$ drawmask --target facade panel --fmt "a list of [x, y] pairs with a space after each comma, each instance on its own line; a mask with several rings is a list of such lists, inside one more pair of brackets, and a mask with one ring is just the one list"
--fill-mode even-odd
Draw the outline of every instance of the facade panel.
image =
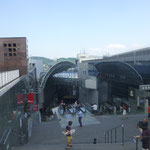
[[27, 52], [28, 54], [27, 47], [27, 41], [26, 37], [21, 37], [15, 38], [16, 37], [12, 38], [0, 38], [0, 71], [6, 71], [19, 69], [20, 73], [20, 75], [24, 75], [27, 74], [27, 69], [28, 59]]

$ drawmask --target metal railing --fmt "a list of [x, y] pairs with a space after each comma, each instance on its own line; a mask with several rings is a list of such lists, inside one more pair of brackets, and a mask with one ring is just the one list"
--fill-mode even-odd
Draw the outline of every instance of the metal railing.
[[[4, 150], [8, 150], [13, 144], [11, 141], [11, 138], [15, 139], [13, 138], [16, 138], [14, 136], [16, 136], [17, 136], [19, 141], [18, 141], [20, 145], [22, 145], [28, 142], [28, 140], [25, 134], [18, 133], [17, 131], [10, 129], [6, 129], [3, 135], [0, 140], [0, 149]], [[13, 135], [13, 136], [13, 137], [10, 136]]]
[[141, 140], [143, 138], [149, 138], [150, 141], [150, 136], [148, 136], [138, 137], [134, 136], [133, 141], [134, 141], [136, 146], [136, 150], [139, 150], [139, 140]]
[[93, 113], [93, 109], [91, 105], [87, 103], [82, 104], [84, 103], [81, 104], [87, 109], [85, 110], [88, 110], [92, 115]]
[[[120, 126], [115, 127], [104, 132], [105, 139], [105, 143], [118, 143], [118, 142], [122, 144], [123, 146], [124, 144], [125, 139], [124, 136], [124, 125], [120, 125]], [[118, 140], [118, 135], [120, 140], [121, 138], [121, 141]], [[117, 131], [121, 130], [120, 131], [120, 132]]]
[[8, 139], [10, 135], [11, 131], [11, 129], [6, 129], [3, 134], [3, 135], [0, 140], [0, 149], [2, 150], [6, 150], [10, 149], [10, 144], [8, 143]]
[[14, 70], [10, 71], [0, 72], [0, 88], [4, 87], [6, 85], [12, 81], [18, 78], [19, 76], [19, 70]]

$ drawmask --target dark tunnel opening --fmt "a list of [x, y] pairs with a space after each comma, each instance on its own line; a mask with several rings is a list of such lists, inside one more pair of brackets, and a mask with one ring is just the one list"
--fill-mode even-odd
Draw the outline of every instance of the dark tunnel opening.
[[70, 104], [72, 104], [77, 100], [79, 99], [79, 87], [74, 85], [70, 83], [71, 84], [63, 84], [63, 82], [56, 82], [57, 79], [55, 79], [52, 77], [51, 77], [46, 84], [45, 88], [44, 89], [44, 99], [43, 108], [41, 109], [41, 113], [44, 118], [44, 116], [48, 116], [52, 115], [52, 108], [56, 107], [60, 105], [62, 99], [65, 102], [66, 106]]

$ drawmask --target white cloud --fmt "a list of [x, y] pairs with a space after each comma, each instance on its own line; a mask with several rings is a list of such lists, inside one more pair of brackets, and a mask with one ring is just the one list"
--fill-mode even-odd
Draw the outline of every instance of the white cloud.
[[126, 48], [126, 46], [122, 44], [110, 44], [106, 47], [110, 49], [122, 49]]

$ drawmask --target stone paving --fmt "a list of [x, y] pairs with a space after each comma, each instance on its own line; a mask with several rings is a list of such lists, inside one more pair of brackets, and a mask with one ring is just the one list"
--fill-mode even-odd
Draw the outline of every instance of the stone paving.
[[[61, 127], [61, 128], [65, 128], [68, 123], [68, 121], [71, 121], [69, 120], [73, 121], [73, 123], [72, 127], [78, 127], [79, 125], [78, 121], [78, 117], [75, 113], [74, 115], [68, 114], [64, 114], [66, 115], [60, 116], [60, 122], [59, 120]], [[88, 113], [83, 113], [83, 119], [82, 117], [83, 126], [91, 125], [96, 124], [100, 124], [100, 120], [99, 122], [95, 117], [90, 116]]]
[[[48, 122], [43, 122], [33, 127], [33, 132], [30, 140], [28, 145], [62, 145], [66, 146], [66, 138], [62, 133], [62, 132], [68, 121], [68, 120], [72, 120], [74, 124], [72, 128], [74, 128], [76, 131], [73, 136], [73, 139], [72, 144], [76, 145], [81, 144], [91, 144], [93, 143], [93, 139], [96, 138], [97, 139], [97, 143], [101, 144], [104, 143], [104, 131], [109, 129], [123, 124], [125, 129], [125, 142], [130, 143], [132, 143], [132, 146], [128, 147], [128, 150], [132, 147], [134, 147], [133, 136], [134, 136], [141, 133], [139, 131], [136, 127], [137, 122], [142, 120], [147, 117], [144, 115], [129, 115], [129, 119], [127, 120], [121, 120], [121, 115], [115, 116], [101, 116], [91, 117], [90, 115], [86, 114], [85, 113], [83, 120], [83, 128], [79, 127], [78, 120], [76, 115], [72, 117], [68, 116], [60, 117], [61, 121], [56, 118]], [[117, 142], [121, 144], [121, 129], [117, 129]]]

